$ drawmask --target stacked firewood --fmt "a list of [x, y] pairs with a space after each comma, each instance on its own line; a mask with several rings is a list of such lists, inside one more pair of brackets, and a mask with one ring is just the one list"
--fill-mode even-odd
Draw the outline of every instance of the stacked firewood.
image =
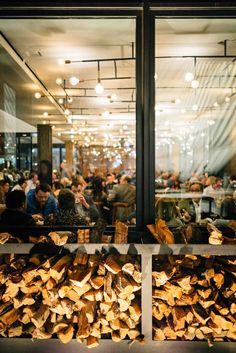
[[235, 295], [236, 291], [236, 257], [199, 256], [189, 255], [183, 256], [157, 256], [153, 258], [153, 271], [152, 275], [153, 287], [152, 316], [153, 314], [153, 334], [154, 340], [208, 340], [209, 344], [214, 341], [227, 341], [236, 340], [236, 299]]
[[42, 339], [57, 337], [64, 343], [68, 343], [74, 337], [80, 342], [86, 343], [89, 348], [97, 346], [100, 338], [111, 338], [117, 342], [125, 338], [134, 339], [140, 335], [141, 308], [140, 303], [141, 275], [139, 257], [121, 255], [101, 254], [90, 255], [82, 253], [75, 254], [57, 255], [50, 257], [43, 255], [0, 255], [0, 335], [7, 337], [17, 337], [21, 336]]

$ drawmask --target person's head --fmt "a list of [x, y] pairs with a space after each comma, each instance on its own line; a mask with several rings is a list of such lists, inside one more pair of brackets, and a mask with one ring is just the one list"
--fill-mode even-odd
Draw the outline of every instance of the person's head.
[[61, 184], [62, 184], [64, 188], [65, 186], [65, 188], [70, 185], [70, 181], [69, 178], [65, 177], [64, 176], [61, 180]]
[[6, 207], [9, 209], [21, 209], [25, 208], [25, 201], [26, 199], [25, 194], [23, 190], [14, 190], [7, 195], [6, 200]]
[[47, 184], [42, 184], [38, 186], [37, 186], [35, 190], [35, 197], [39, 203], [42, 208], [46, 203], [48, 200], [51, 190], [50, 186]]
[[75, 208], [75, 196], [73, 192], [71, 190], [67, 189], [63, 189], [59, 192], [58, 199], [58, 204], [60, 209], [66, 209], [70, 210]]
[[59, 190], [63, 188], [62, 184], [58, 181], [54, 181], [53, 184], [53, 191]]
[[190, 185], [190, 193], [194, 194], [192, 198], [193, 201], [195, 202], [199, 202], [200, 199], [202, 195], [203, 185], [199, 182], [195, 182], [191, 184]]
[[34, 182], [32, 183], [36, 183], [38, 180], [38, 174], [35, 172], [31, 172], [29, 176], [29, 180], [30, 179]]
[[109, 184], [112, 184], [115, 180], [115, 175], [112, 173], [108, 173], [110, 174], [107, 174], [106, 178], [106, 182]]
[[131, 182], [131, 178], [130, 177], [126, 175], [122, 175], [120, 179], [120, 184], [127, 184]]
[[18, 182], [18, 183], [22, 189], [22, 190], [26, 191], [25, 190], [27, 186], [27, 182], [25, 178], [23, 177], [19, 179]]
[[79, 181], [74, 181], [71, 185], [71, 190], [74, 194], [81, 193], [83, 191], [83, 187], [82, 183], [78, 182]]
[[8, 181], [4, 179], [5, 180], [1, 180], [0, 183], [0, 187], [2, 191], [4, 194], [8, 193], [10, 185]]
[[209, 176], [206, 181], [205, 184], [207, 186], [214, 186], [216, 184], [217, 180], [218, 179], [214, 176]]

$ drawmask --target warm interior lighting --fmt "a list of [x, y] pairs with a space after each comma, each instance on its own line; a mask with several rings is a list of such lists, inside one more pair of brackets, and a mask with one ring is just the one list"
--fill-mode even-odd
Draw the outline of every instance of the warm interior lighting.
[[40, 92], [36, 92], [34, 95], [34, 96], [36, 99], [40, 99], [42, 96]]
[[76, 86], [79, 82], [79, 78], [75, 77], [77, 76], [73, 76], [71, 77], [70, 77], [69, 81], [71, 85]]
[[61, 85], [63, 83], [63, 79], [59, 77], [56, 79], [56, 84], [59, 85]]
[[187, 72], [186, 74], [185, 72], [185, 79], [187, 82], [191, 82], [194, 78], [194, 76], [191, 72]]
[[95, 87], [95, 92], [98, 94], [102, 94], [104, 91], [104, 87], [103, 86], [99, 81]]
[[72, 97], [68, 97], [67, 100], [68, 103], [72, 103], [73, 102], [73, 98]]
[[44, 112], [43, 115], [44, 117], [48, 117], [48, 112]]
[[192, 79], [191, 86], [193, 89], [197, 89], [199, 86], [199, 81], [195, 79], [193, 81]]

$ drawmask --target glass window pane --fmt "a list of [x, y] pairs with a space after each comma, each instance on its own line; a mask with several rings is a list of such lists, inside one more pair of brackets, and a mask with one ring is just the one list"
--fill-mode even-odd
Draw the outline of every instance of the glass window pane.
[[234, 113], [235, 109], [235, 80], [236, 66], [235, 62], [236, 46], [235, 42], [236, 24], [236, 19], [156, 19], [156, 30], [155, 75], [156, 97], [155, 107], [156, 127], [155, 149], [156, 157], [156, 217], [165, 219], [170, 226], [185, 224], [190, 222], [205, 223], [207, 219], [216, 220], [216, 224], [225, 224], [222, 219], [236, 219], [235, 205], [233, 213], [228, 212], [228, 203], [234, 205], [233, 192], [236, 186], [235, 141], [235, 128], [236, 118]]
[[[39, 19], [1, 20], [0, 30], [3, 35], [0, 48], [0, 71], [4, 73], [0, 80], [0, 112], [5, 120], [0, 132], [5, 133], [24, 133], [29, 132], [33, 134], [32, 143], [34, 147], [29, 156], [33, 170], [38, 166], [37, 136], [37, 124], [43, 124], [52, 126], [53, 144], [65, 146], [65, 151], [53, 148], [53, 169], [57, 168], [61, 175], [71, 178], [80, 175], [85, 179], [87, 187], [84, 192], [92, 196], [109, 223], [114, 223], [116, 219], [127, 220], [128, 216], [135, 211], [136, 193], [135, 184], [136, 162], [136, 123], [136, 111], [135, 34], [135, 18], [99, 18], [83, 18], [74, 19]], [[29, 163], [24, 163], [26, 152], [20, 149], [18, 159], [26, 169]], [[99, 185], [99, 195], [92, 194], [97, 187], [92, 181], [95, 177]], [[8, 132], [7, 117], [11, 120]], [[8, 40], [14, 51], [8, 45], [4, 38]], [[0, 157], [5, 161], [5, 152]], [[120, 179], [124, 186], [118, 185]], [[15, 159], [11, 160], [16, 167]], [[118, 206], [116, 202], [124, 203]], [[123, 193], [123, 188], [128, 192]]]

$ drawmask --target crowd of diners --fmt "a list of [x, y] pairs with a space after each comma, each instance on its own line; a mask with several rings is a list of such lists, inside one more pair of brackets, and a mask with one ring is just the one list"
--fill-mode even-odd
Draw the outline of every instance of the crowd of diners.
[[35, 224], [42, 225], [93, 225], [98, 219], [103, 218], [108, 225], [114, 223], [117, 219], [130, 222], [132, 215], [135, 211], [136, 193], [135, 176], [123, 170], [120, 174], [108, 173], [106, 176], [90, 174], [90, 178], [84, 178], [80, 175], [76, 175], [71, 178], [65, 176], [60, 178], [58, 174], [53, 173], [53, 179], [52, 186], [40, 182], [37, 172], [34, 171], [30, 173], [28, 178], [22, 175], [14, 181], [8, 176], [0, 181], [0, 224], [5, 225], [31, 225]]
[[[36, 171], [32, 171], [27, 178], [22, 174], [13, 180], [8, 174], [0, 182], [0, 225], [31, 225], [35, 224], [54, 225], [93, 225], [98, 219], [103, 218], [107, 224], [114, 224], [116, 220], [126, 221], [131, 224], [136, 224], [136, 174], [124, 171], [117, 174], [111, 172], [106, 175], [89, 173], [86, 179], [81, 175], [76, 175], [70, 178], [54, 172], [52, 186], [40, 182]], [[155, 211], [156, 219], [162, 218], [171, 226], [180, 226], [190, 222], [197, 223], [215, 222], [220, 225], [227, 225], [228, 220], [236, 220], [236, 175], [222, 178], [206, 173], [198, 174], [194, 171], [190, 177], [183, 180], [180, 174], [172, 172], [158, 172], [155, 180], [156, 188], [156, 194]]]

